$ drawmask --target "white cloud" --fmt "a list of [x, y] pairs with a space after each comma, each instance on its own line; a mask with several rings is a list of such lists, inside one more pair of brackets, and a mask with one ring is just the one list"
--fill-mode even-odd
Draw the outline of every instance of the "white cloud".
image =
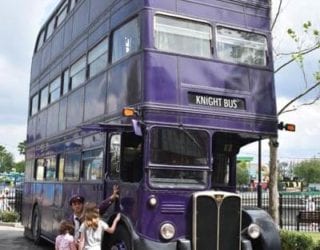
[[[320, 152], [320, 113], [320, 102], [310, 106], [302, 106], [295, 111], [291, 112], [285, 113], [279, 117], [279, 120], [284, 121], [288, 123], [292, 123], [296, 124], [296, 132], [293, 133], [284, 131], [279, 131], [279, 141], [280, 145], [279, 150], [279, 158], [289, 158], [293, 159], [306, 158], [317, 156]], [[298, 106], [302, 104], [299, 102], [295, 105]]]

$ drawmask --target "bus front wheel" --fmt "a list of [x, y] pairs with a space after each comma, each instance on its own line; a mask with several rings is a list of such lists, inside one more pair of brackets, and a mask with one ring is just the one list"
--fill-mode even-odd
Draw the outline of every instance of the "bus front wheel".
[[119, 223], [114, 234], [110, 235], [106, 241], [106, 245], [107, 247], [102, 249], [113, 250], [132, 250], [132, 246], [130, 233], [129, 232], [125, 226]]
[[36, 206], [33, 212], [32, 219], [32, 235], [34, 243], [38, 245], [41, 243], [41, 222], [40, 211], [38, 207]]

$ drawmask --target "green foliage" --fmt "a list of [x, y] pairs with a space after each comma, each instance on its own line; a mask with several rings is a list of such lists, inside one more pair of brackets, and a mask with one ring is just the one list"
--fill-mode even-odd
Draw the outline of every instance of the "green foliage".
[[320, 250], [320, 240], [318, 240], [315, 244], [313, 250]]
[[288, 35], [296, 42], [300, 41], [299, 40], [299, 39], [295, 31], [290, 28], [287, 30]]
[[13, 157], [13, 155], [7, 151], [5, 147], [1, 145], [0, 146], [0, 172], [10, 172], [14, 164]]
[[282, 250], [294, 250], [292, 249], [299, 250], [312, 250], [314, 249], [315, 245], [311, 236], [305, 235], [305, 234], [292, 231], [287, 231], [283, 230], [280, 232], [281, 242], [281, 246]]
[[19, 143], [18, 146], [18, 150], [21, 155], [25, 155], [26, 141], [27, 140], [24, 141]]
[[25, 170], [25, 161], [21, 161], [19, 162], [18, 162], [14, 164], [14, 168], [16, 169], [16, 172], [23, 173]]
[[4, 222], [14, 222], [18, 221], [19, 218], [19, 214], [17, 212], [11, 211], [4, 211], [0, 213], [0, 220]]
[[319, 71], [314, 73], [314, 78], [317, 80], [315, 81], [320, 81], [320, 72]]
[[302, 55], [304, 54], [298, 53], [294, 53], [293, 55], [292, 53], [292, 58], [297, 62], [301, 64], [303, 63], [304, 56]]
[[242, 162], [237, 165], [237, 185], [245, 185], [249, 183], [250, 179], [248, 168], [245, 162]]
[[304, 23], [303, 26], [305, 32], [308, 32], [309, 29], [312, 25], [310, 21], [308, 21]]
[[312, 183], [320, 183], [320, 160], [316, 159], [311, 159], [313, 160], [306, 160], [299, 163], [294, 169], [294, 174], [301, 179], [307, 184]]
[[[303, 33], [301, 34], [291, 28], [287, 29], [287, 33], [292, 40], [296, 43], [297, 48], [296, 52], [291, 53], [292, 60], [293, 60], [298, 63], [298, 64], [303, 72], [305, 72], [304, 66], [304, 56], [320, 48], [320, 38], [319, 40], [320, 31], [317, 29], [315, 29], [310, 21], [307, 21], [303, 23], [302, 27]], [[317, 82], [320, 81], [320, 72], [318, 71], [317, 71], [312, 74]]]
[[314, 246], [313, 249], [314, 250], [320, 250], [320, 241], [317, 241]]

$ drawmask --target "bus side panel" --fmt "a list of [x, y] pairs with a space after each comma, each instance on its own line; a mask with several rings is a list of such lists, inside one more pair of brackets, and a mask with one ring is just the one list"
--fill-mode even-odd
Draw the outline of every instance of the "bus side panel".
[[41, 215], [42, 233], [48, 236], [52, 235], [53, 223], [53, 213], [54, 193], [54, 183], [44, 183], [42, 187], [41, 202], [42, 200], [41, 212], [42, 210]]
[[195, 1], [181, 1], [177, 0], [177, 12], [180, 14], [193, 16], [195, 12], [199, 18], [205, 19], [214, 20], [220, 23], [230, 23], [230, 20], [232, 20], [232, 24], [237, 23], [237, 25], [245, 27], [246, 23], [245, 13], [243, 11], [239, 11], [239, 7], [234, 4], [228, 4], [228, 6], [226, 9], [226, 3], [222, 1], [217, 1], [217, 3], [200, 4]]
[[58, 235], [59, 233], [59, 227], [61, 220], [65, 219], [65, 215], [64, 215], [66, 208], [64, 208], [63, 197], [64, 197], [63, 192], [63, 184], [61, 183], [55, 183], [54, 188], [54, 197], [52, 211], [52, 217], [53, 221], [52, 226], [52, 231], [53, 235]]
[[158, 54], [145, 52], [144, 62], [145, 66], [144, 91], [144, 102], [152, 102], [169, 104], [178, 104], [178, 92], [177, 77], [178, 79], [177, 70], [177, 57], [163, 54]]
[[23, 193], [22, 200], [23, 198], [22, 207], [22, 224], [27, 228], [31, 229], [32, 218], [33, 204], [33, 198], [32, 191], [33, 187], [32, 183], [28, 182], [25, 182], [24, 184]]
[[260, 71], [251, 69], [250, 72], [251, 87], [252, 95], [252, 106], [253, 112], [257, 113], [266, 114], [272, 114], [276, 115], [276, 100], [274, 87], [274, 83], [273, 74], [269, 72], [264, 71]]
[[111, 22], [111, 28], [115, 27], [125, 20], [131, 17], [134, 13], [139, 11], [140, 10], [144, 7], [144, 0], [136, 0], [134, 1], [116, 1], [116, 3], [112, 6], [110, 24]]
[[227, 90], [234, 91], [241, 91], [246, 92], [250, 91], [249, 73], [249, 69], [246, 67], [233, 64], [228, 64], [216, 62], [209, 62], [205, 60], [186, 58], [181, 57], [179, 61], [179, 76], [183, 84], [202, 86], [203, 87], [216, 88], [223, 92]]
[[176, 1], [174, 0], [160, 0], [162, 1], [154, 0], [145, 0], [145, 5], [151, 7], [153, 7], [159, 9], [163, 9], [167, 11], [176, 11]]

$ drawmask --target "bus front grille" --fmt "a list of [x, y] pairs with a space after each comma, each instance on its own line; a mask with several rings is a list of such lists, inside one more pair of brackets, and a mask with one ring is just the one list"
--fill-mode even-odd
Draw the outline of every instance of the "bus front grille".
[[209, 191], [195, 193], [193, 197], [193, 250], [240, 250], [240, 236], [241, 214], [241, 203], [240, 196], [232, 193]]

